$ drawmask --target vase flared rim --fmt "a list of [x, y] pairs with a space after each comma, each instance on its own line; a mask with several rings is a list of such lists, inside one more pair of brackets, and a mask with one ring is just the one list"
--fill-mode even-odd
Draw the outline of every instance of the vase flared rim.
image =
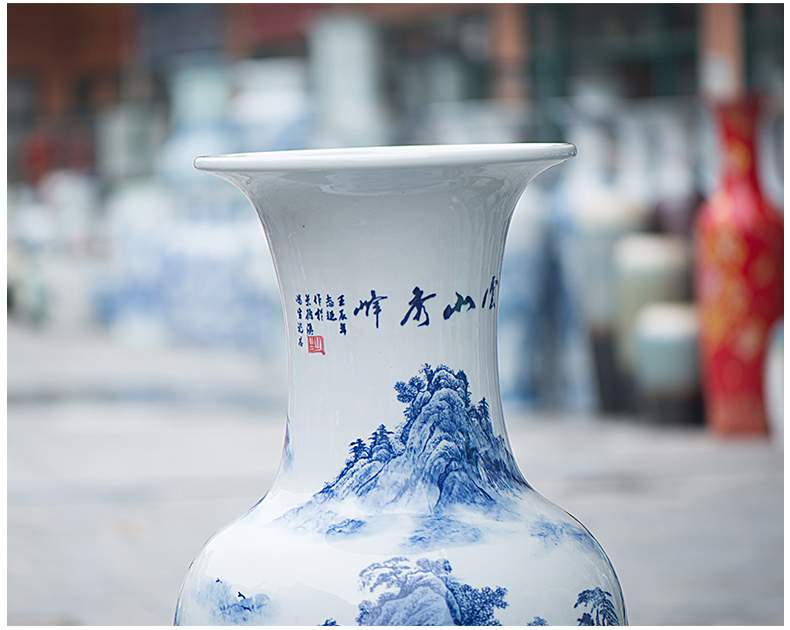
[[244, 153], [197, 157], [194, 162], [195, 169], [208, 172], [263, 172], [305, 170], [357, 170], [462, 166], [511, 163], [548, 162], [559, 163], [576, 156], [576, 146], [568, 143], [512, 143], [506, 144], [430, 145], [389, 146], [357, 148], [316, 149]]

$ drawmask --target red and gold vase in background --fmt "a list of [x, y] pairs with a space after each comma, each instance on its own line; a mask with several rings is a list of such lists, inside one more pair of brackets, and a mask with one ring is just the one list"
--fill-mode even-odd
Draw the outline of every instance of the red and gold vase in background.
[[723, 165], [719, 187], [702, 206], [697, 216], [695, 242], [695, 288], [701, 323], [700, 332], [701, 354], [707, 425], [717, 434], [768, 432], [763, 397], [763, 367], [767, 336], [770, 326], [783, 312], [783, 217], [761, 192], [756, 165], [756, 126], [759, 104], [755, 98], [716, 106]]

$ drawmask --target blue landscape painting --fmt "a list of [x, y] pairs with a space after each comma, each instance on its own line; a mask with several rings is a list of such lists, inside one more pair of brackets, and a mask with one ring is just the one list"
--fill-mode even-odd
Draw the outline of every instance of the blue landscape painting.
[[383, 562], [371, 564], [359, 574], [363, 589], [371, 592], [382, 591], [376, 601], [363, 600], [359, 605], [360, 612], [356, 619], [359, 625], [390, 626], [443, 625], [481, 626], [502, 625], [495, 617], [495, 608], [505, 608], [509, 604], [504, 600], [508, 590], [501, 587], [476, 589], [467, 584], [463, 584], [450, 577], [452, 569], [446, 558], [433, 561], [422, 557], [413, 564], [405, 557], [395, 557]]
[[[350, 443], [348, 458], [339, 473], [307, 501], [278, 518], [292, 529], [321, 533], [331, 538], [375, 534], [383, 515], [404, 511], [410, 515], [411, 525], [401, 546], [408, 551], [423, 550], [456, 544], [471, 544], [482, 540], [484, 526], [464, 518], [459, 509], [474, 511], [495, 522], [521, 518], [515, 508], [515, 498], [530, 487], [523, 478], [503, 437], [494, 433], [488, 404], [484, 397], [474, 404], [465, 372], [440, 365], [435, 369], [425, 363], [416, 377], [395, 384], [396, 399], [405, 405], [403, 421], [393, 429], [381, 423], [368, 438], [357, 438]], [[361, 589], [378, 597], [359, 603], [358, 625], [501, 625], [495, 613], [507, 607], [507, 589], [500, 586], [477, 588], [454, 579], [449, 560], [412, 559], [400, 556], [368, 565], [360, 574]], [[583, 527], [572, 521], [553, 522], [541, 517], [531, 523], [528, 533], [549, 548], [568, 541], [588, 547], [595, 543]], [[574, 607], [580, 610], [579, 625], [619, 625], [619, 620], [609, 592], [596, 588], [580, 592]], [[343, 503], [349, 499], [357, 506], [356, 517], [343, 516]], [[524, 625], [547, 625], [551, 620], [538, 616], [523, 620]], [[336, 619], [326, 618], [322, 625], [337, 625]]]
[[363, 520], [338, 518], [332, 508], [350, 497], [369, 515], [402, 510], [424, 515], [409, 541], [412, 545], [425, 547], [448, 536], [456, 542], [475, 542], [479, 537], [479, 531], [454, 519], [452, 510], [458, 506], [479, 511], [494, 519], [502, 518], [508, 509], [508, 502], [518, 491], [530, 487], [521, 475], [504, 438], [494, 433], [486, 398], [473, 403], [466, 374], [443, 365], [433, 368], [425, 363], [418, 375], [394, 385], [398, 401], [406, 405], [404, 412], [405, 420], [392, 431], [383, 423], [366, 439], [358, 438], [349, 444], [349, 456], [342, 470], [306, 503], [288, 512], [283, 517], [294, 527], [305, 527], [330, 535], [348, 535], [360, 532], [368, 524]]
[[[355, 620], [359, 626], [499, 626], [503, 624], [496, 618], [496, 610], [508, 607], [506, 587], [475, 588], [451, 578], [452, 568], [448, 560], [420, 558], [413, 562], [405, 557], [394, 557], [383, 562], [371, 564], [360, 572], [361, 589], [378, 595], [377, 601], [363, 600], [359, 605], [359, 613]], [[580, 592], [574, 608], [587, 608], [577, 620], [579, 625], [619, 625], [619, 620], [609, 593], [598, 587]], [[527, 626], [549, 626], [545, 618], [534, 616]], [[331, 617], [321, 625], [339, 625]]]
[[590, 609], [583, 612], [581, 617], [577, 620], [580, 626], [584, 625], [595, 626], [607, 626], [620, 625], [620, 621], [615, 609], [614, 605], [610, 598], [612, 593], [604, 591], [598, 586], [594, 589], [586, 590], [579, 594], [577, 601], [573, 608], [581, 607]]
[[[247, 597], [241, 592], [232, 588], [221, 580], [216, 580], [202, 584], [195, 596], [196, 601], [199, 601], [203, 609], [211, 612], [211, 621], [213, 625], [264, 625], [270, 621], [273, 611], [273, 603], [269, 596], [262, 594], [257, 594]], [[181, 625], [177, 612], [175, 625]]]

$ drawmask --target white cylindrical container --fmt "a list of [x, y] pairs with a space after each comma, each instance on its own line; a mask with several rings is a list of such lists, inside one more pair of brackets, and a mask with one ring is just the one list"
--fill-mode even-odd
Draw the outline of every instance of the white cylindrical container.
[[634, 352], [634, 385], [639, 407], [656, 420], [670, 422], [702, 422], [698, 339], [699, 323], [695, 306], [690, 303], [655, 303], [643, 308], [636, 317], [633, 330]]
[[639, 233], [625, 236], [618, 241], [613, 251], [616, 302], [615, 331], [615, 350], [618, 370], [625, 385], [629, 389], [633, 379], [634, 361], [634, 322], [639, 311], [649, 303], [667, 301], [684, 301], [690, 299], [690, 246], [687, 240], [681, 237]]

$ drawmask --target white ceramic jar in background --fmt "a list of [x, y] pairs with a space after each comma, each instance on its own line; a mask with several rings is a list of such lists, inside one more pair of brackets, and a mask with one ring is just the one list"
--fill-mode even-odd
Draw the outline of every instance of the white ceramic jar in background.
[[633, 379], [638, 408], [659, 422], [677, 423], [687, 422], [701, 424], [703, 420], [699, 352], [699, 319], [695, 305], [690, 302], [654, 302], [642, 308], [635, 317], [633, 328]]
[[618, 367], [623, 377], [629, 381], [633, 378], [635, 358], [634, 339], [634, 325], [640, 310], [651, 303], [671, 301], [686, 301], [691, 299], [691, 250], [689, 240], [684, 237], [645, 233], [626, 235], [616, 242], [613, 253], [616, 307], [615, 347]]
[[783, 448], [784, 444], [784, 328], [784, 321], [781, 317], [771, 328], [767, 347], [764, 372], [764, 393], [766, 404], [766, 412], [772, 443], [779, 448]]

